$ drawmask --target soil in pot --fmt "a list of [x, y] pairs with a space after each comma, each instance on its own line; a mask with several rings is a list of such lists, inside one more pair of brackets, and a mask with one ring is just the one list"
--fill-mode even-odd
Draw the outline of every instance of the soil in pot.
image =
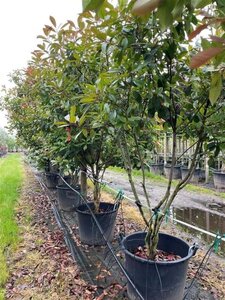
[[81, 191], [81, 190], [80, 186], [72, 186], [75, 191], [76, 189], [76, 192], [74, 191], [69, 187], [65, 185], [58, 185], [57, 188], [58, 200], [59, 206], [62, 210], [67, 211], [73, 211], [79, 206], [82, 204]]
[[[180, 259], [182, 258], [180, 256], [170, 252], [169, 254], [168, 252], [161, 250], [157, 250], [155, 258], [155, 261], [174, 261]], [[149, 259], [147, 253], [147, 248], [145, 247], [139, 246], [133, 253], [134, 255], [144, 259]]]
[[[159, 235], [158, 249], [181, 257], [179, 259], [168, 261], [153, 261], [139, 257], [133, 254], [139, 247], [144, 247], [144, 240], [147, 232], [138, 232], [128, 236], [123, 239], [122, 244], [125, 254], [125, 267], [134, 284], [145, 300], [179, 300], [183, 299], [184, 290], [188, 265], [189, 260], [193, 254], [188, 244], [182, 240], [173, 236], [161, 233]], [[130, 300], [138, 299], [135, 291], [129, 283], [128, 285], [128, 295]]]
[[[87, 207], [86, 204], [80, 206], [76, 209], [78, 217], [78, 223], [80, 240], [84, 243], [90, 245], [105, 245], [106, 242], [95, 222], [95, 221]], [[99, 207], [100, 213], [95, 214], [96, 219], [101, 227], [105, 237], [107, 241], [111, 241], [113, 238], [114, 230], [118, 209], [118, 205], [116, 206], [111, 203], [101, 202]], [[89, 207], [94, 210], [94, 203], [88, 203]]]

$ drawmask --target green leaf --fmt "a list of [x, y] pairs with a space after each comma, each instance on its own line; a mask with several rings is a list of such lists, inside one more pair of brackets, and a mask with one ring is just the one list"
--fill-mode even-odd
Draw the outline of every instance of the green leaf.
[[83, 11], [93, 10], [95, 11], [99, 9], [102, 4], [103, 4], [105, 0], [82, 0]]
[[211, 42], [208, 40], [204, 38], [201, 38], [201, 45], [203, 49], [203, 50], [207, 49], [211, 47]]
[[85, 127], [82, 131], [83, 135], [87, 138], [88, 133], [86, 128]]
[[210, 87], [209, 98], [212, 105], [215, 104], [215, 103], [219, 97], [221, 93], [222, 87], [222, 81], [221, 74], [218, 72], [212, 74], [211, 86]]
[[157, 15], [159, 19], [161, 26], [162, 30], [164, 30], [168, 27], [173, 23], [173, 18], [172, 11], [174, 7], [176, 0], [171, 0], [169, 1], [164, 1], [159, 7], [157, 13]]
[[215, 149], [216, 147], [216, 146], [215, 142], [209, 142], [207, 146], [207, 148], [211, 151]]
[[75, 117], [76, 110], [76, 106], [72, 105], [74, 106], [71, 106], [70, 111], [70, 118], [69, 119], [70, 123], [75, 123], [76, 121], [76, 115]]
[[69, 127], [67, 126], [69, 126], [67, 122], [65, 125], [60, 125], [59, 128]]
[[68, 125], [68, 123], [63, 121], [57, 121], [59, 122], [54, 122], [54, 125]]
[[74, 140], [76, 141], [79, 136], [82, 132], [82, 131], [83, 130], [79, 131], [77, 135], [75, 136]]
[[142, 102], [142, 98], [139, 92], [135, 91], [134, 90], [133, 95], [134, 97], [137, 102], [140, 103]]
[[127, 6], [128, 0], [118, 0], [118, 4], [121, 11], [122, 10]]
[[83, 30], [85, 27], [85, 23], [83, 21], [83, 15], [79, 15], [77, 19], [77, 22], [80, 29]]
[[194, 8], [202, 8], [212, 3], [212, 0], [192, 0], [191, 3]]
[[106, 39], [106, 34], [103, 32], [94, 27], [91, 29], [92, 31], [98, 39], [105, 41]]
[[110, 112], [110, 107], [108, 103], [105, 103], [104, 106], [104, 111], [108, 113]]
[[96, 98], [96, 94], [94, 93], [92, 94], [84, 95], [80, 101], [81, 103], [85, 104], [86, 103], [90, 103], [95, 102]]
[[81, 117], [79, 121], [79, 126], [82, 126], [84, 124], [86, 117], [86, 113], [84, 113]]
[[122, 48], [125, 49], [127, 48], [128, 44], [128, 39], [126, 37], [122, 39], [121, 44]]
[[184, 0], [178, 0], [173, 10], [172, 9], [172, 14], [175, 19], [176, 19], [181, 16], [185, 6], [185, 2], [187, 1]]

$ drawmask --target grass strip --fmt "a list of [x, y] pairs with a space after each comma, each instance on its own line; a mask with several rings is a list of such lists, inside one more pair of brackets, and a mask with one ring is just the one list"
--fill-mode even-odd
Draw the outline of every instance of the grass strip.
[[20, 189], [22, 184], [24, 175], [24, 171], [22, 162], [22, 158], [20, 154], [10, 154], [6, 157], [0, 159], [0, 271], [0, 300], [4, 300], [4, 287], [7, 280], [8, 274], [6, 262], [6, 257], [9, 253], [8, 252], [16, 246], [18, 239], [18, 229], [15, 218], [15, 206], [20, 193]]

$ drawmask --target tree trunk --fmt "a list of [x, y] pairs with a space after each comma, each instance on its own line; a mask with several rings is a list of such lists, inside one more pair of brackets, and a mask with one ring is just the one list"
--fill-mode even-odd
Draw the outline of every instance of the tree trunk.
[[94, 181], [94, 189], [93, 194], [94, 200], [93, 198], [95, 208], [95, 212], [97, 213], [99, 212], [100, 198], [100, 189], [101, 191], [100, 183], [98, 181]]
[[81, 173], [80, 177], [81, 191], [82, 196], [86, 199], [87, 197], [87, 173], [86, 175], [87, 170], [86, 165], [81, 165]]

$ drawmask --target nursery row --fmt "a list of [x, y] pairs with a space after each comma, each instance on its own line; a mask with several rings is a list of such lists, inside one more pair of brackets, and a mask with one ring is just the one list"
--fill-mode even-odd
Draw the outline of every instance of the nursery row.
[[[112, 218], [116, 217], [116, 206], [112, 206], [109, 211], [101, 201], [101, 183], [105, 170], [110, 166], [123, 166], [127, 173], [135, 201], [146, 228], [146, 232], [132, 236], [124, 241], [126, 252], [126, 270], [130, 275], [137, 270], [142, 274], [140, 291], [145, 299], [159, 299], [155, 288], [143, 289], [141, 287], [148, 277], [149, 283], [158, 286], [163, 299], [182, 299], [187, 264], [194, 251], [185, 242], [158, 233], [164, 218], [179, 191], [183, 189], [192, 178], [202, 156], [215, 157], [224, 149], [224, 91], [222, 87], [224, 78], [219, 70], [224, 57], [220, 39], [207, 40], [204, 44], [206, 51], [213, 45], [217, 52], [207, 56], [206, 62], [213, 57], [216, 62], [216, 69], [211, 73], [204, 69], [190, 68], [190, 57], [198, 50], [190, 46], [185, 36], [196, 36], [200, 30], [195, 27], [202, 23], [202, 17], [198, 15], [199, 9], [206, 6], [205, 1], [193, 1], [192, 5], [186, 5], [184, 0], [177, 10], [175, 2], [164, 7], [163, 16], [168, 8], [172, 19], [168, 24], [163, 23], [162, 8], [144, 18], [139, 18], [131, 13], [133, 2], [118, 1], [118, 5], [113, 5], [107, 1], [101, 1], [101, 7], [95, 12], [88, 10], [97, 5], [95, 1], [89, 1], [92, 5], [77, 18], [77, 25], [71, 19], [59, 27], [54, 17], [50, 17], [51, 25], [45, 25], [42, 34], [38, 36], [40, 42], [25, 69], [15, 71], [11, 76], [14, 87], [7, 90], [2, 103], [8, 112], [12, 129], [16, 129], [18, 139], [29, 154], [46, 172], [61, 173], [63, 177], [70, 175], [74, 186], [79, 188], [83, 200], [87, 202], [87, 173], [93, 185], [92, 203], [88, 205], [88, 210], [91, 214], [100, 216], [105, 209]], [[156, 152], [160, 137], [165, 132], [170, 134], [172, 138], [171, 167], [168, 173], [168, 183], [162, 198], [158, 199], [157, 205], [153, 207], [146, 186], [146, 162], [150, 153]], [[190, 141], [189, 147], [193, 149], [187, 172], [176, 184], [175, 188], [171, 189], [173, 179], [179, 159], [177, 141], [181, 136]], [[141, 184], [148, 208], [144, 209], [134, 181], [132, 171], [135, 167], [140, 169], [142, 174]], [[79, 208], [87, 233], [81, 238], [85, 241], [98, 231], [87, 219], [87, 207], [83, 205]], [[155, 268], [159, 249], [175, 253], [177, 257], [176, 262], [162, 262]], [[212, 7], [212, 11], [219, 20], [223, 15], [223, 9], [219, 4]], [[166, 272], [161, 267], [169, 266], [172, 273], [168, 275], [169, 279], [162, 280]], [[134, 291], [131, 284], [128, 289], [130, 298], [135, 299]], [[143, 250], [141, 257], [136, 256], [139, 245]], [[147, 274], [151, 265], [154, 269], [154, 275]], [[138, 270], [141, 265], [145, 265], [144, 271]], [[59, 193], [65, 192], [63, 188], [58, 188]], [[107, 230], [107, 235], [110, 240], [111, 232]], [[105, 228], [109, 230], [108, 223]]]

